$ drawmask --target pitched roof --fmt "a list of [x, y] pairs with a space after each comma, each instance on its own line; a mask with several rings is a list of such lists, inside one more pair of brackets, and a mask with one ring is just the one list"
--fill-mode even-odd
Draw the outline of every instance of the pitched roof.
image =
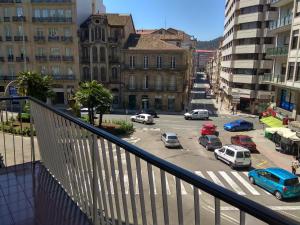
[[129, 14], [105, 14], [107, 17], [108, 24], [112, 26], [125, 26], [131, 19], [131, 15]]
[[125, 46], [126, 49], [137, 49], [144, 50], [142, 49], [153, 50], [181, 50], [181, 48], [176, 46], [177, 45], [170, 44], [158, 38], [156, 35], [146, 34], [140, 35], [142, 34], [131, 34], [129, 37], [127, 42]]

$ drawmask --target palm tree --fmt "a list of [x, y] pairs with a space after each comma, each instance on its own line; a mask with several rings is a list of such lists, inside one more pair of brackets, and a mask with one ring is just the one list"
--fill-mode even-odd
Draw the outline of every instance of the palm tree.
[[41, 76], [41, 75], [34, 72], [20, 72], [17, 78], [17, 83], [18, 91], [21, 96], [29, 96], [34, 97], [40, 100], [45, 102], [46, 101], [48, 97], [52, 97], [53, 96], [53, 92], [51, 86], [52, 82], [52, 78], [49, 76]]
[[102, 124], [103, 114], [107, 112], [109, 109], [112, 103], [112, 95], [108, 89], [104, 88], [102, 84], [97, 83], [97, 81], [93, 81], [89, 82], [85, 82], [81, 83], [79, 89], [76, 93], [75, 95], [75, 99], [81, 106], [86, 107], [88, 108], [88, 112], [89, 120], [90, 124], [94, 125], [94, 107], [99, 114], [100, 114], [99, 122], [99, 126], [100, 128]]

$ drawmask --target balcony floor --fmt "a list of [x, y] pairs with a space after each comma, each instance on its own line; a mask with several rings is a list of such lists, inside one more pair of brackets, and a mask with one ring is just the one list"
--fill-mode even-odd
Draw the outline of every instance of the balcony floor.
[[91, 223], [87, 217], [77, 206], [49, 173], [42, 164], [38, 162], [34, 166], [30, 163], [0, 169], [0, 224], [3, 225], [81, 225], [90, 225]]

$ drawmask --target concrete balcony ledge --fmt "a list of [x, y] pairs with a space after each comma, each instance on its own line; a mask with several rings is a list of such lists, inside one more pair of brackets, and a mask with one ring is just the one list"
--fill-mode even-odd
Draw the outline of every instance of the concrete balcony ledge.
[[279, 7], [289, 4], [293, 2], [293, 0], [271, 0], [270, 2], [272, 7]]
[[269, 48], [267, 49], [266, 54], [269, 57], [286, 57], [288, 54], [288, 50], [289, 50], [288, 46], [280, 46], [282, 47]]
[[26, 17], [24, 16], [13, 16], [12, 19], [12, 21], [17, 22], [21, 22], [21, 21], [25, 22], [26, 21]]
[[28, 40], [27, 36], [23, 36], [25, 37], [18, 35], [20, 36], [14, 36], [14, 41], [24, 41], [22, 40], [27, 41], [28, 41]]

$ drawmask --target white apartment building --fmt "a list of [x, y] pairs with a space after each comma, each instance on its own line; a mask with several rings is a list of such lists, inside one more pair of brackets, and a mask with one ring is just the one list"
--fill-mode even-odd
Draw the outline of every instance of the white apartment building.
[[300, 11], [300, 2], [297, 0], [271, 0], [271, 6], [277, 8], [278, 16], [275, 20], [270, 23], [269, 34], [274, 35], [275, 39], [275, 48], [267, 50], [267, 57], [273, 59], [273, 67], [271, 73], [264, 76], [262, 82], [263, 83], [271, 84], [275, 90], [275, 97], [273, 100], [276, 107], [276, 111], [283, 117], [289, 116], [288, 117], [299, 120], [300, 108], [300, 54], [299, 49]]
[[265, 84], [259, 82], [259, 77], [266, 73], [270, 73], [272, 68], [272, 60], [267, 58], [265, 53], [268, 48], [274, 47], [272, 35], [267, 32], [270, 22], [277, 17], [276, 8], [271, 7], [270, 0], [226, 0], [225, 11], [224, 34], [220, 80], [220, 87], [223, 91], [225, 101], [230, 107], [233, 103], [233, 96], [240, 96], [240, 102], [236, 108], [255, 113], [262, 110], [263, 106], [270, 101], [271, 93], [269, 85]]

